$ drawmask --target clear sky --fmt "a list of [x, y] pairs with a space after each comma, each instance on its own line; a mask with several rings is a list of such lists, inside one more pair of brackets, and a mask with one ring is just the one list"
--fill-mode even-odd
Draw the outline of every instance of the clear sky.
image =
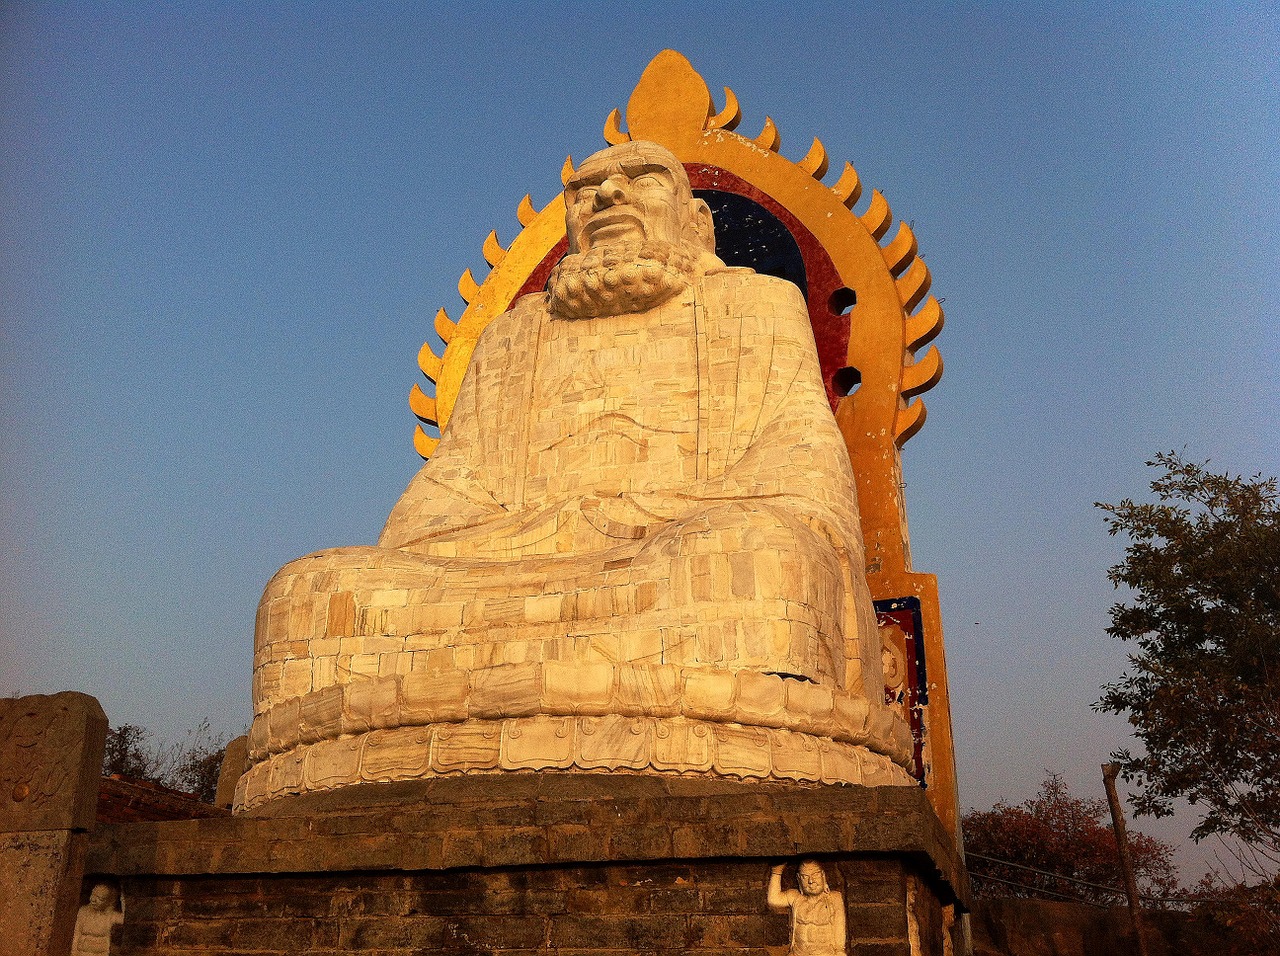
[[[5, 3], [0, 19], [0, 695], [79, 689], [97, 695], [112, 720], [176, 734], [207, 717], [227, 736], [248, 724], [253, 611], [264, 583], [285, 560], [331, 545], [370, 543], [417, 465], [406, 398], [436, 308], [460, 314], [457, 275], [482, 268], [481, 243], [491, 227], [509, 242], [526, 191], [540, 208], [557, 193], [562, 161], [602, 148], [601, 124], [661, 48], [680, 49], [713, 88], [733, 87], [751, 136], [772, 116], [793, 159], [821, 135], [836, 170], [848, 159], [915, 229], [948, 318], [938, 343], [947, 367], [904, 462], [915, 566], [940, 576], [963, 806], [1030, 797], [1049, 769], [1086, 797], [1102, 794], [1098, 765], [1127, 738], [1124, 721], [1091, 713], [1100, 685], [1122, 673], [1125, 650], [1103, 634], [1114, 594], [1104, 574], [1122, 551], [1091, 504], [1144, 493], [1151, 454], [1174, 448], [1233, 472], [1280, 474], [1278, 286], [1280, 251], [1280, 26], [1271, 5], [1095, 4], [649, 4], [499, 4], [180, 4]], [[1193, 820], [1139, 827], [1180, 842]]]

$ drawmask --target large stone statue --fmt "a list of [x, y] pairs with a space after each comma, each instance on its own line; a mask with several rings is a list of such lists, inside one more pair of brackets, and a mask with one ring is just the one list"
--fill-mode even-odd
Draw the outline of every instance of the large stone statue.
[[533, 769], [612, 769], [873, 784], [908, 784], [909, 735], [901, 719], [882, 707], [881, 644], [867, 587], [852, 472], [823, 389], [805, 303], [794, 284], [724, 265], [715, 255], [712, 218], [674, 155], [654, 143], [632, 142], [594, 154], [567, 181], [568, 252], [542, 293], [524, 296], [486, 327], [439, 445], [393, 509], [377, 546], [327, 550], [288, 564], [269, 582], [258, 612], [249, 772], [241, 781], [237, 806], [364, 781], [411, 779], [443, 773]]

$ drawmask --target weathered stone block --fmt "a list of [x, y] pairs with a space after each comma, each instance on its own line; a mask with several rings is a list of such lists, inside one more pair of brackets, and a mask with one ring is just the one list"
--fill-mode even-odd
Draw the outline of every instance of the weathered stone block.
[[92, 828], [97, 800], [97, 784], [107, 728], [105, 716], [96, 699], [73, 691], [56, 694], [0, 699], [0, 832]]
[[82, 831], [93, 826], [107, 725], [105, 716], [96, 699], [76, 692], [0, 699], [0, 873], [4, 873], [4, 889], [0, 894], [0, 937], [11, 956], [58, 956], [70, 950], [79, 901], [86, 843]]

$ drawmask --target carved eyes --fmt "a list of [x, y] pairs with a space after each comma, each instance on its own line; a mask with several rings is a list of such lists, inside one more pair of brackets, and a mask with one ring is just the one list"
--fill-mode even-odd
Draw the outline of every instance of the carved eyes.
[[[623, 179], [627, 184], [627, 188], [632, 188], [644, 190], [667, 189], [669, 184], [658, 174], [641, 174], [632, 179]], [[573, 201], [574, 205], [592, 204], [601, 187], [594, 185], [586, 185], [576, 191]]]

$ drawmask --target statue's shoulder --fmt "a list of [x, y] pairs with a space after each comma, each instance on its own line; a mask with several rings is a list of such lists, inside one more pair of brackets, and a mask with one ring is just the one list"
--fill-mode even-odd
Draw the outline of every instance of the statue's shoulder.
[[526, 313], [532, 310], [542, 313], [547, 312], [547, 293], [542, 291], [523, 294], [514, 301], [506, 314], [521, 313]]
[[756, 272], [750, 268], [738, 267], [725, 267], [708, 271], [703, 279], [704, 287], [709, 298], [727, 302], [734, 313], [744, 312], [762, 314], [797, 313], [807, 316], [807, 307], [802, 293], [794, 283], [781, 278]]
[[503, 314], [491, 324], [495, 324], [500, 321], [507, 323], [526, 323], [536, 316], [545, 316], [547, 309], [547, 296], [545, 292], [534, 292], [525, 294], [517, 298]]
[[757, 294], [762, 292], [775, 295], [803, 297], [796, 285], [788, 280], [759, 272], [747, 267], [726, 267], [710, 270], [705, 274], [704, 281], [708, 288], [714, 288], [730, 293], [748, 292]]
[[480, 334], [479, 342], [486, 344], [505, 341], [505, 346], [509, 348], [512, 338], [527, 334], [532, 330], [545, 318], [547, 310], [545, 292], [537, 292], [519, 296], [508, 310], [491, 320]]

